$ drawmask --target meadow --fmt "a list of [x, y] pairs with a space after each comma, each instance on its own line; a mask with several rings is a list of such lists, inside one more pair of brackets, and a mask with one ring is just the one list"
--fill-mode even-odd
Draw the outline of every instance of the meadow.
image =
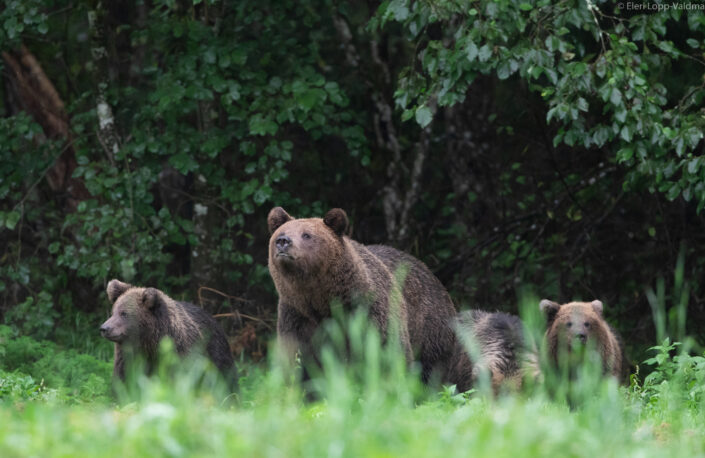
[[111, 386], [111, 362], [95, 356], [26, 337], [13, 337], [9, 327], [0, 326], [0, 455], [4, 457], [27, 456], [220, 456], [231, 455], [276, 457], [309, 456], [705, 456], [705, 417], [703, 413], [705, 358], [693, 355], [692, 344], [671, 343], [668, 338], [650, 350], [650, 359], [640, 361], [628, 387], [601, 377], [587, 365], [571, 383], [560, 378], [534, 383], [527, 379], [523, 390], [492, 395], [488, 380], [481, 379], [471, 392], [457, 394], [452, 387], [422, 387], [414, 367], [408, 368], [397, 348], [380, 345], [379, 336], [368, 327], [363, 315], [354, 315], [343, 325], [351, 343], [348, 361], [335, 357], [344, 332], [333, 324], [328, 327], [330, 345], [323, 350], [323, 366], [303, 388], [290, 374], [285, 374], [273, 358], [266, 364], [239, 363], [241, 385], [234, 394], [199, 359], [182, 362], [171, 356], [169, 344], [163, 345], [164, 362], [152, 377], [136, 374], [125, 385]]
[[[0, 458], [34, 456], [462, 456], [705, 456], [704, 378], [705, 268], [705, 83], [705, 15], [698, 2], [615, 2], [604, 0], [389, 0], [381, 2], [314, 0], [96, 2], [92, 0], [7, 0], [0, 13]], [[396, 348], [385, 347], [357, 314], [331, 333], [322, 367], [304, 387], [280, 367], [270, 348], [276, 333], [278, 297], [268, 269], [268, 213], [279, 205], [298, 218], [324, 216], [329, 209], [342, 208], [350, 218], [349, 236], [360, 243], [389, 245], [420, 259], [438, 277], [459, 310], [474, 308], [522, 314], [534, 342], [541, 342], [538, 299], [604, 301], [606, 318], [623, 336], [634, 371], [627, 387], [602, 379], [588, 363], [569, 383], [559, 374], [528, 381], [520, 391], [494, 395], [482, 376], [473, 390], [462, 394], [447, 386], [421, 386], [417, 367], [407, 367]], [[197, 360], [175, 361], [166, 343], [163, 366], [150, 379], [136, 373], [124, 387], [112, 385], [112, 347], [97, 331], [111, 309], [104, 290], [111, 278], [160, 289], [176, 299], [196, 303], [219, 320], [238, 359], [239, 389], [233, 394]], [[346, 361], [338, 357], [343, 340], [352, 346]]]

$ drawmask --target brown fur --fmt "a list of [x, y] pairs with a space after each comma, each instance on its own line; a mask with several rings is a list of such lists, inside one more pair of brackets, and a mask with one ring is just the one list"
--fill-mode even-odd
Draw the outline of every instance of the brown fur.
[[469, 310], [460, 314], [458, 318], [458, 331], [460, 339], [471, 354], [471, 359], [474, 364], [471, 377], [471, 383], [475, 383], [483, 371], [488, 371], [490, 376], [493, 390], [496, 394], [501, 387], [507, 385], [517, 388], [521, 385], [521, 379], [523, 363], [528, 354], [525, 349], [523, 327], [521, 320], [516, 316], [500, 312], [489, 312], [478, 310]]
[[114, 375], [123, 380], [125, 379], [125, 360], [135, 355], [141, 355], [147, 363], [148, 370], [156, 365], [159, 341], [168, 336], [173, 340], [177, 353], [182, 356], [188, 354], [193, 347], [207, 339], [204, 349], [207, 355], [228, 379], [235, 378], [233, 359], [225, 334], [215, 320], [201, 308], [189, 303], [175, 301], [161, 291], [154, 288], [135, 287], [114, 279], [109, 282], [107, 289], [108, 298], [113, 304], [112, 315], [100, 328], [102, 336], [115, 343]]
[[618, 334], [605, 320], [602, 315], [604, 305], [598, 299], [589, 303], [583, 302], [573, 302], [562, 305], [545, 299], [540, 302], [540, 308], [547, 318], [547, 330], [545, 336], [548, 356], [553, 364], [557, 364], [560, 352], [570, 350], [574, 341], [579, 340], [586, 344], [592, 344], [600, 354], [603, 366], [604, 374], [614, 376], [622, 383], [628, 383], [629, 364], [625, 357], [623, 344]]
[[[443, 380], [455, 383], [457, 379], [464, 379], [461, 372], [470, 365], [458, 362], [464, 357], [453, 355], [456, 348], [452, 322], [456, 313], [447, 291], [425, 265], [411, 256], [389, 247], [380, 245], [365, 246], [347, 237], [348, 220], [344, 210], [337, 209], [330, 210], [323, 218], [293, 219], [280, 207], [272, 209], [267, 220], [271, 235], [269, 249], [269, 270], [279, 294], [278, 317], [278, 337], [291, 358], [298, 349], [304, 357], [316, 357], [311, 342], [315, 332], [323, 321], [331, 317], [331, 301], [339, 300], [348, 312], [359, 305], [368, 304], [369, 318], [385, 339], [389, 323], [393, 318], [399, 325], [399, 340], [408, 360], [417, 359], [421, 362], [424, 381], [430, 380], [433, 372]], [[394, 281], [394, 272], [402, 265], [408, 266], [408, 270], [401, 292]], [[389, 297], [398, 297], [398, 306], [391, 307]]]

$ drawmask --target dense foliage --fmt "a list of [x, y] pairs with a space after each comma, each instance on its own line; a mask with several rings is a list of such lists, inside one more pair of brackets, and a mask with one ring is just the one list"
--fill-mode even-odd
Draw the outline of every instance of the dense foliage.
[[[362, 2], [339, 3], [328, 0], [239, 2], [201, 1], [112, 2], [35, 0], [6, 2], [0, 10], [0, 47], [3, 51], [0, 130], [0, 316], [12, 333], [55, 342], [107, 360], [111, 348], [95, 331], [109, 310], [103, 289], [110, 277], [156, 286], [220, 314], [236, 352], [259, 359], [272, 332], [277, 301], [266, 268], [266, 213], [277, 204], [296, 216], [321, 215], [332, 206], [344, 207], [353, 221], [352, 235], [361, 242], [392, 244], [423, 259], [449, 289], [458, 306], [517, 311], [517, 293], [529, 292], [556, 300], [600, 298], [637, 359], [655, 338], [700, 336], [705, 315], [700, 284], [705, 265], [699, 251], [704, 241], [703, 72], [704, 13], [697, 9], [631, 9], [604, 1], [386, 1], [378, 8]], [[680, 252], [689, 320], [665, 333], [654, 325], [648, 290], [671, 285]], [[682, 297], [664, 297], [673, 312]]]

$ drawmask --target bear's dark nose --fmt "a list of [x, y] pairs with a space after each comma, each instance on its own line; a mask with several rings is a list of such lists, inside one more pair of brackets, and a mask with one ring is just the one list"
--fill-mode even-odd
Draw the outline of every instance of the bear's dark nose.
[[110, 328], [104, 324], [100, 328], [100, 332], [102, 336], [104, 336], [108, 333]]
[[280, 251], [285, 251], [291, 244], [291, 240], [288, 236], [284, 235], [280, 235], [276, 240], [275, 243], [277, 247]]
[[587, 335], [583, 333], [578, 333], [577, 335], [576, 333], [576, 338], [580, 340], [583, 344], [585, 343], [587, 339]]

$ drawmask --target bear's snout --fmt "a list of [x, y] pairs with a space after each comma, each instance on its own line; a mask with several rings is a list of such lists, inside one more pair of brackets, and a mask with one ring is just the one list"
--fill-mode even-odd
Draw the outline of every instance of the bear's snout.
[[112, 335], [112, 329], [110, 325], [109, 326], [107, 320], [106, 322], [102, 324], [100, 328], [100, 332], [101, 336], [109, 340], [113, 340]]
[[109, 324], [110, 320], [108, 320], [101, 325], [100, 330], [101, 336], [113, 342], [120, 342], [123, 337], [122, 333], [119, 327], [117, 331], [114, 327]]
[[286, 252], [290, 246], [291, 246], [292, 242], [291, 238], [285, 235], [281, 235], [276, 238], [275, 243], [276, 246], [279, 252]]

